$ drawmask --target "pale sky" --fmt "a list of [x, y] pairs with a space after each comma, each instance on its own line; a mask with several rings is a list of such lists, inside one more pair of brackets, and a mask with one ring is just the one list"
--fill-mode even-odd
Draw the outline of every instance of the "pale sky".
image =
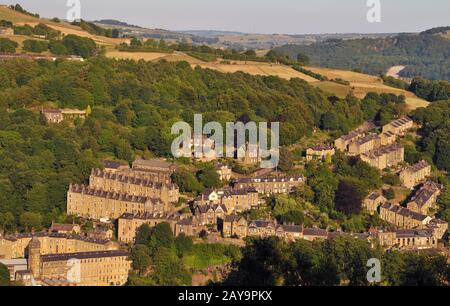
[[[405, 32], [417, 32], [437, 26], [450, 26], [450, 0], [381, 0], [381, 23], [369, 23], [365, 17], [369, 9], [366, 5], [367, 0], [227, 0], [81, 0], [81, 18], [87, 20], [114, 19], [150, 28], [159, 28], [173, 30], [215, 30], [238, 31], [252, 33], [316, 34], [321, 33], [356, 33]], [[67, 0], [0, 0], [1, 4], [10, 4], [19, 3], [27, 10], [38, 13], [44, 17], [54, 17], [65, 18], [68, 9], [66, 5]]]

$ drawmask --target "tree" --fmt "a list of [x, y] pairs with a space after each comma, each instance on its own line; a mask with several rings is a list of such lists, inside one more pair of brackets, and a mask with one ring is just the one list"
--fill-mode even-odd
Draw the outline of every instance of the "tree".
[[358, 179], [352, 178], [345, 178], [340, 181], [336, 192], [335, 205], [336, 209], [348, 215], [359, 214], [362, 209], [362, 203], [363, 199], [367, 196], [368, 192], [365, 186]]
[[301, 206], [293, 199], [285, 195], [280, 195], [272, 200], [272, 210], [273, 214], [277, 219], [281, 223], [293, 223], [299, 225], [303, 223], [303, 213], [301, 210]]
[[170, 226], [168, 223], [161, 223], [152, 228], [150, 239], [148, 245], [152, 254], [153, 254], [162, 248], [173, 248], [174, 244], [174, 239], [173, 235], [174, 235]]
[[88, 58], [96, 54], [97, 48], [96, 43], [92, 39], [71, 34], [64, 36], [62, 41], [69, 54], [78, 55], [84, 58]]
[[157, 285], [162, 286], [182, 286], [191, 285], [192, 281], [192, 278], [189, 272], [184, 268], [182, 261], [178, 257], [173, 249], [162, 248], [157, 251], [154, 257], [155, 270], [151, 277]]
[[126, 160], [130, 162], [132, 162], [134, 158], [134, 154], [131, 146], [129, 142], [123, 139], [119, 139], [116, 143], [114, 147], [114, 151], [117, 158], [122, 160]]
[[135, 114], [131, 109], [128, 104], [124, 103], [120, 103], [113, 111], [113, 112], [119, 122], [123, 125], [131, 125], [131, 124], [135, 118]]
[[149, 244], [152, 231], [151, 227], [147, 224], [142, 224], [137, 230], [135, 242], [137, 244], [147, 245]]
[[18, 44], [14, 41], [11, 40], [7, 38], [0, 38], [0, 52], [5, 53], [15, 53], [18, 46]]
[[187, 170], [183, 169], [178, 169], [172, 176], [173, 181], [178, 185], [181, 192], [190, 192], [199, 193], [203, 191], [203, 187], [197, 180], [193, 173]]
[[182, 234], [175, 238], [175, 245], [177, 252], [177, 253], [180, 258], [184, 255], [187, 254], [193, 250], [193, 245], [194, 247], [193, 241], [191, 237], [187, 236], [183, 233]]
[[387, 188], [389, 189], [384, 189], [383, 192], [383, 196], [388, 200], [393, 200], [395, 197], [395, 192], [393, 188]]
[[337, 271], [341, 276], [341, 281], [347, 280], [351, 286], [361, 286], [368, 285], [367, 274], [367, 263], [370, 258], [381, 258], [382, 256], [381, 250], [373, 249], [367, 241], [346, 236], [340, 236], [335, 238], [325, 241], [323, 247], [324, 253], [327, 258], [328, 264], [335, 265]]
[[416, 254], [408, 254], [405, 259], [405, 268], [402, 272], [401, 285], [406, 286], [442, 286], [448, 281], [447, 276], [448, 266], [446, 257], [439, 254], [433, 254], [429, 255], [425, 254]]
[[6, 212], [4, 213], [0, 213], [0, 229], [10, 233], [14, 231], [16, 227], [16, 222], [14, 215], [10, 212]]
[[48, 44], [46, 41], [30, 40], [25, 40], [23, 43], [23, 49], [27, 51], [37, 53], [41, 53], [48, 50], [49, 45]]
[[293, 169], [294, 165], [294, 158], [292, 152], [287, 149], [288, 148], [282, 147], [280, 149], [279, 163], [278, 168], [280, 171], [287, 172]]
[[43, 220], [41, 214], [36, 212], [24, 212], [20, 217], [20, 222], [21, 226], [26, 230], [24, 231], [31, 232], [29, 231], [34, 230], [38, 231], [41, 230]]
[[[246, 246], [242, 251], [242, 259], [237, 265], [237, 269], [229, 274], [227, 279], [224, 281], [225, 285], [233, 285], [238, 286], [242, 285], [249, 286], [278, 286], [284, 284], [284, 271], [283, 267], [287, 259], [291, 257], [286, 243], [275, 237], [269, 237], [271, 238], [257, 239], [252, 239], [248, 241]], [[254, 276], [258, 274], [258, 278]]]
[[64, 42], [58, 41], [52, 40], [51, 42], [50, 40], [48, 47], [51, 53], [57, 55], [68, 55], [69, 53], [68, 49], [66, 47], [63, 43]]
[[315, 169], [308, 179], [308, 184], [314, 192], [314, 204], [318, 205], [321, 211], [325, 212], [330, 211], [334, 209], [334, 205], [335, 193], [337, 189], [338, 185], [338, 181], [331, 171], [326, 167], [322, 167], [318, 169]]
[[310, 58], [306, 55], [302, 53], [299, 53], [297, 56], [297, 62], [302, 65], [308, 65], [310, 62]]
[[10, 284], [10, 273], [8, 269], [4, 264], [0, 263], [0, 287], [3, 286], [9, 286]]
[[207, 165], [201, 168], [201, 170], [197, 172], [197, 177], [199, 182], [206, 188], [218, 188], [222, 186], [223, 185], [219, 175], [213, 165]]
[[141, 276], [145, 274], [150, 266], [151, 262], [151, 258], [149, 255], [150, 251], [148, 247], [144, 245], [138, 244], [132, 249], [131, 255], [132, 265], [134, 269], [138, 271]]
[[400, 186], [401, 184], [401, 182], [399, 176], [394, 174], [387, 174], [382, 177], [383, 183], [394, 186]]
[[339, 285], [340, 280], [338, 275], [337, 268], [333, 263], [327, 262], [324, 254], [321, 245], [315, 245], [307, 241], [299, 240], [292, 247], [292, 256], [293, 260], [290, 261], [288, 267], [286, 267], [287, 272], [286, 283], [287, 286], [332, 286]]

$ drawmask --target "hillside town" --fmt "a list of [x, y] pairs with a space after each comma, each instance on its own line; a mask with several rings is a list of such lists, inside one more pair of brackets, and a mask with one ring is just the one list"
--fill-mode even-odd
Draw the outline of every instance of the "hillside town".
[[[0, 4], [0, 287], [149, 287], [170, 286], [175, 295], [156, 290], [167, 301], [213, 302], [217, 290], [239, 299], [272, 292], [272, 287], [288, 287], [296, 298], [305, 287], [385, 287], [392, 286], [425, 287], [450, 286], [450, 76], [449, 71], [450, 27], [445, 25], [449, 4], [387, 5], [378, 1], [361, 2], [357, 11], [348, 0], [337, 9], [318, 1], [258, 5], [218, 1], [196, 8], [188, 1], [108, 3], [72, 1], [51, 4], [21, 0]], [[413, 24], [419, 20], [430, 20], [428, 29]], [[150, 24], [180, 29], [147, 28]], [[280, 305], [280, 296], [274, 288], [274, 299]], [[131, 14], [139, 4], [142, 14]], [[396, 23], [383, 22], [395, 16]], [[406, 295], [398, 294], [404, 304]]]
[[[335, 145], [319, 144], [306, 149], [305, 162], [327, 163], [338, 151], [358, 158], [383, 171], [394, 171], [405, 188], [414, 190], [406, 205], [387, 200], [379, 189], [373, 191], [360, 203], [367, 213], [380, 215], [386, 226], [370, 228], [367, 232], [355, 233], [316, 227], [307, 227], [303, 224], [279, 223], [273, 216], [266, 219], [251, 219], [247, 213], [264, 207], [273, 195], [290, 195], [307, 182], [304, 175], [289, 175], [273, 170], [264, 176], [237, 176], [225, 162], [214, 161], [214, 168], [219, 178], [225, 183], [224, 187], [205, 190], [193, 198], [181, 192], [172, 177], [179, 167], [176, 162], [159, 159], [136, 159], [131, 166], [120, 161], [104, 160], [102, 168], [92, 169], [88, 185], [70, 184], [67, 194], [67, 214], [93, 222], [96, 231], [83, 232], [79, 224], [54, 224], [46, 231], [0, 236], [0, 262], [9, 268], [12, 280], [20, 281], [26, 285], [39, 284], [46, 286], [61, 285], [124, 285], [131, 267], [129, 248], [134, 244], [138, 231], [144, 224], [152, 227], [164, 223], [169, 225], [175, 237], [182, 235], [213, 242], [241, 245], [246, 237], [278, 237], [287, 241], [305, 240], [310, 241], [331, 239], [338, 236], [346, 236], [367, 241], [372, 245], [381, 245], [384, 249], [415, 250], [439, 249], [447, 235], [448, 223], [433, 215], [443, 186], [431, 180], [432, 167], [424, 160], [412, 165], [404, 164], [404, 148], [397, 140], [413, 128], [412, 120], [405, 117], [383, 126], [381, 134], [373, 133], [378, 128], [370, 123], [335, 140]], [[68, 258], [81, 260], [81, 277], [76, 284], [67, 279], [67, 262]], [[50, 123], [60, 123], [53, 117], [54, 111], [43, 111]]]

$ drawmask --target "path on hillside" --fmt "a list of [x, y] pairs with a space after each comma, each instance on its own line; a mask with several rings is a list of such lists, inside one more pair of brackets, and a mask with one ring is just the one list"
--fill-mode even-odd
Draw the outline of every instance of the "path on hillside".
[[397, 79], [400, 79], [400, 77], [399, 73], [405, 69], [406, 67], [402, 65], [396, 65], [398, 66], [394, 66], [390, 68], [389, 68], [386, 74], [388, 76], [393, 77]]

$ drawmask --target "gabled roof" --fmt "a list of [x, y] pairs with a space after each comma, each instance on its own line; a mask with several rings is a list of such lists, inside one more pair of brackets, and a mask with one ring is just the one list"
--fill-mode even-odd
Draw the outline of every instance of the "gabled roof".
[[109, 160], [103, 160], [102, 162], [104, 166], [104, 168], [109, 169], [117, 169], [121, 167], [122, 166], [126, 166], [121, 163], [117, 161]]
[[219, 210], [221, 210], [226, 213], [227, 211], [227, 209], [225, 205], [219, 204], [215, 204], [213, 205], [199, 205], [198, 208], [199, 212], [204, 214], [211, 210], [214, 212], [216, 212]]
[[229, 215], [225, 216], [224, 222], [237, 222], [243, 220], [241, 219], [245, 220], [245, 218], [241, 216], [235, 215]]
[[302, 233], [303, 229], [303, 227], [302, 226], [294, 225], [281, 225], [276, 229], [279, 230], [279, 229], [281, 230], [288, 233]]
[[321, 229], [317, 228], [307, 228], [303, 229], [303, 235], [306, 236], [311, 236], [328, 237], [328, 231], [326, 230]]
[[412, 199], [412, 202], [414, 202], [420, 207], [421, 207], [427, 203], [435, 194], [440, 192], [442, 186], [433, 182], [427, 182], [415, 195]]
[[269, 221], [261, 220], [254, 220], [249, 223], [249, 227], [265, 228], [270, 227], [274, 227], [273, 223]]
[[66, 224], [52, 223], [52, 224], [49, 230], [52, 231], [65, 231], [70, 232], [74, 230], [74, 228], [78, 226], [77, 224]]

